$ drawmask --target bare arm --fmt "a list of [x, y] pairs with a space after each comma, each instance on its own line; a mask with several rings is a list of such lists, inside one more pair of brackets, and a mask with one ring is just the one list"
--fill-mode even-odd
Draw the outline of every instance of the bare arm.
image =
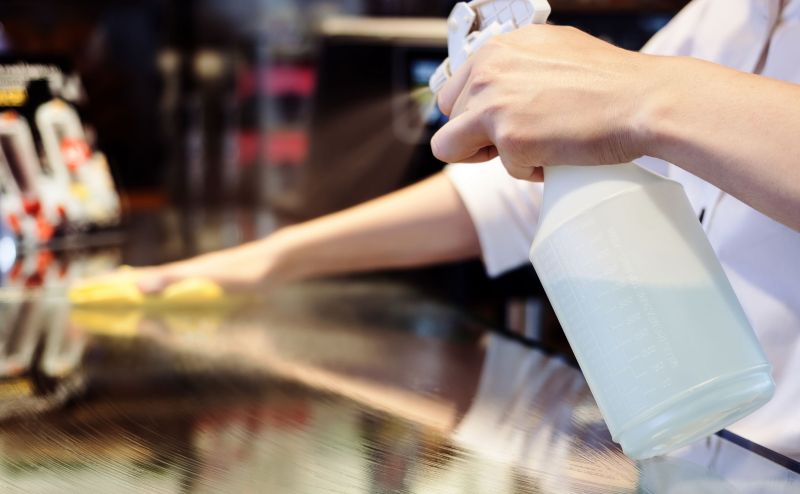
[[795, 230], [800, 230], [800, 86], [728, 69], [721, 66], [689, 58], [654, 57], [653, 64], [657, 76], [668, 77], [669, 84], [658, 85], [646, 96], [640, 136], [648, 153], [677, 165], [715, 185], [760, 211]]
[[346, 210], [283, 229], [264, 239], [237, 247], [158, 267], [141, 270], [140, 286], [147, 292], [157, 291], [173, 281], [188, 277], [208, 277], [231, 289], [241, 289], [256, 285], [268, 286], [318, 276], [378, 269], [420, 266], [477, 257], [480, 252], [479, 242], [467, 210], [447, 177], [440, 173], [417, 184]]
[[482, 161], [499, 154], [510, 175], [525, 180], [542, 180], [541, 167], [555, 165], [589, 165], [623, 163], [644, 155], [657, 156], [688, 170], [793, 229], [800, 230], [800, 86], [732, 70], [719, 65], [688, 58], [653, 56], [620, 49], [572, 28], [542, 25], [523, 28], [497, 37], [479, 50], [459, 69], [439, 94], [440, 108], [452, 118], [434, 137], [431, 145], [436, 156], [447, 162]]
[[344, 272], [363, 271], [379, 268], [410, 267], [464, 259], [479, 256], [480, 248], [472, 222], [460, 198], [448, 179], [442, 173], [422, 182], [352, 208], [287, 229], [280, 240], [286, 245], [281, 259], [284, 271], [292, 277], [306, 277]]

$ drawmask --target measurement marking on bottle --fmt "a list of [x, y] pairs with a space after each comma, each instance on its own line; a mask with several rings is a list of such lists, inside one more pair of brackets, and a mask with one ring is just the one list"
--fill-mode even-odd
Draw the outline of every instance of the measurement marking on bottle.
[[674, 385], [666, 369], [678, 366], [678, 360], [664, 332], [649, 293], [650, 289], [639, 278], [625, 243], [614, 228], [603, 227], [586, 214], [569, 224], [569, 232], [557, 230], [545, 241], [540, 243], [533, 254], [533, 259], [547, 292], [559, 295], [550, 299], [565, 329], [577, 358], [599, 379], [603, 381], [604, 396], [596, 398], [602, 407], [625, 408], [624, 415], [631, 416], [643, 410], [648, 404], [645, 398]]

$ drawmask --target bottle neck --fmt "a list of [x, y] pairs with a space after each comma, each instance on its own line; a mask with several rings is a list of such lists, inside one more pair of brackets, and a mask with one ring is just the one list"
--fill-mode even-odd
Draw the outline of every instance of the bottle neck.
[[544, 192], [540, 220], [540, 227], [548, 230], [555, 227], [576, 214], [589, 209], [615, 195], [635, 188], [639, 188], [658, 183], [663, 183], [666, 179], [640, 167], [633, 163], [614, 165], [584, 166], [552, 166], [544, 168]]
[[615, 187], [626, 187], [632, 184], [639, 184], [651, 181], [653, 174], [643, 169], [637, 165], [629, 162], [624, 164], [591, 166], [550, 166], [544, 168], [545, 187], [550, 189], [559, 194], [566, 191], [591, 186], [595, 187], [601, 184], [604, 188]]

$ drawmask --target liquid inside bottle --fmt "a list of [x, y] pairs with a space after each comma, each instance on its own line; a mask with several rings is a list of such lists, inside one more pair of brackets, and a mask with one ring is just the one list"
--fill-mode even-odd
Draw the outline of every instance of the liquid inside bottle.
[[529, 255], [614, 439], [631, 458], [641, 459], [667, 452], [722, 429], [769, 401], [774, 389], [769, 364], [739, 302], [680, 185], [630, 163], [621, 165], [589, 167], [562, 166], [546, 168], [543, 206], [539, 228]]

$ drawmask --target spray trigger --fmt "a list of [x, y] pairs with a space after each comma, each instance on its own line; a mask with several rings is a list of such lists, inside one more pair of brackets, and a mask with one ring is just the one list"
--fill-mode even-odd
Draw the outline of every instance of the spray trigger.
[[467, 59], [472, 54], [494, 36], [512, 31], [520, 27], [532, 24], [542, 24], [546, 22], [551, 10], [548, 0], [475, 0], [456, 4], [448, 18], [448, 58], [443, 61], [434, 73], [429, 82], [430, 89], [436, 94], [440, 91], [452, 75]]

